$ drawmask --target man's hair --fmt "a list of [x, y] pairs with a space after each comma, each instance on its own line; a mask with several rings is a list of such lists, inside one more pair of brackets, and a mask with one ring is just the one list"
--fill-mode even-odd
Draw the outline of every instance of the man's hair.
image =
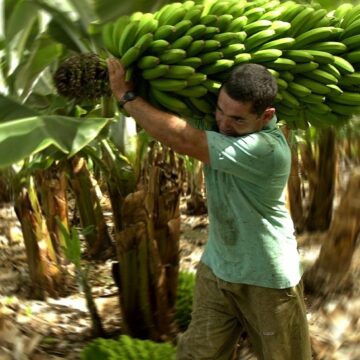
[[244, 102], [252, 102], [252, 107], [251, 111], [259, 116], [264, 112], [266, 108], [273, 105], [278, 89], [276, 80], [268, 70], [264, 66], [257, 64], [244, 64], [235, 67], [231, 72], [228, 78], [221, 86], [232, 99]]

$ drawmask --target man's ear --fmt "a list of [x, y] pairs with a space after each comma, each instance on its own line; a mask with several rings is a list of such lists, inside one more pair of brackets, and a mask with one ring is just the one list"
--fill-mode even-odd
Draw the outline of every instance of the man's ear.
[[263, 118], [262, 120], [264, 125], [266, 125], [273, 117], [275, 113], [275, 108], [271, 107], [272, 108], [267, 108], [264, 112], [262, 116]]

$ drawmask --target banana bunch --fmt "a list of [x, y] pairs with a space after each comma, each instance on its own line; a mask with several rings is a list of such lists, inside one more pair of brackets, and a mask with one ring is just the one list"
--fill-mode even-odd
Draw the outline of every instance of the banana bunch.
[[155, 13], [136, 12], [129, 16], [122, 16], [115, 21], [104, 25], [102, 34], [105, 48], [114, 56], [118, 58], [133, 78], [143, 96], [156, 106], [190, 119], [201, 119], [205, 127], [211, 126], [218, 92], [233, 66], [245, 63], [258, 63], [264, 65], [277, 80], [279, 90], [276, 102], [278, 118], [287, 122], [290, 127], [304, 129], [311, 125], [319, 127], [341, 124], [354, 114], [360, 112], [360, 5], [343, 4], [333, 11], [329, 12], [318, 5], [306, 6], [291, 0], [282, 3], [278, 0], [218, 0], [201, 4], [189, 0], [167, 4]]

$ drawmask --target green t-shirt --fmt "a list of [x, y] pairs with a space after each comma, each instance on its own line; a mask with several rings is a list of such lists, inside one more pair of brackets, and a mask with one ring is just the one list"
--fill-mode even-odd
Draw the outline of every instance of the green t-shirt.
[[286, 139], [276, 125], [276, 116], [261, 131], [238, 137], [229, 137], [213, 131], [206, 131], [210, 157], [210, 165], [206, 165], [204, 170], [206, 182], [209, 222], [209, 237], [201, 260], [212, 269], [216, 276], [226, 281], [275, 288], [285, 288], [295, 286], [300, 280], [302, 274], [292, 220], [285, 206], [285, 195], [284, 191], [289, 175], [291, 163], [291, 154]]

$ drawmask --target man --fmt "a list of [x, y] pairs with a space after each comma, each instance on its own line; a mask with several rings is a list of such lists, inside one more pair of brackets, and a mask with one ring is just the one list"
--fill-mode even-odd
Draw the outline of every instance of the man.
[[276, 81], [262, 65], [248, 64], [234, 68], [220, 90], [215, 115], [219, 132], [194, 129], [184, 120], [175, 115], [157, 109], [138, 96], [127, 92], [133, 90], [130, 84], [124, 81], [124, 70], [118, 61], [109, 58], [108, 63], [111, 88], [114, 95], [138, 124], [156, 139], [179, 153], [191, 156], [203, 162], [206, 182], [209, 222], [209, 238], [203, 255], [198, 267], [191, 325], [179, 340], [177, 356], [178, 360], [195, 359], [231, 360], [240, 332], [246, 329], [258, 358], [265, 360], [311, 360], [310, 344], [301, 281], [301, 270], [292, 221], [284, 205], [284, 191], [290, 171], [290, 153], [286, 140], [276, 125], [275, 109], [273, 104], [277, 91]]

